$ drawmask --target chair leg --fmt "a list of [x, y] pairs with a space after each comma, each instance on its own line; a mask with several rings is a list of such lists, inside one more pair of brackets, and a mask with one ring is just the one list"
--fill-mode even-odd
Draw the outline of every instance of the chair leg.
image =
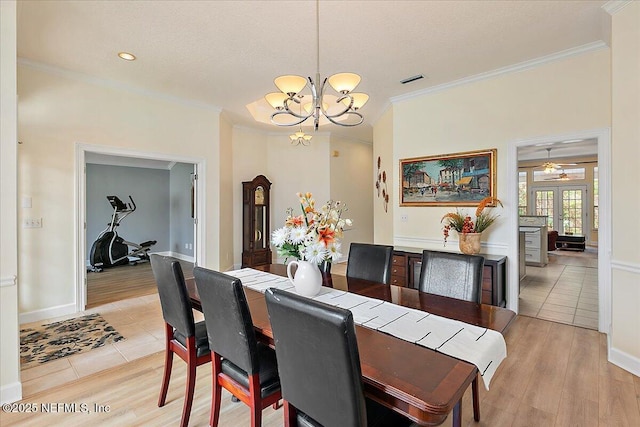
[[261, 427], [262, 403], [260, 387], [260, 382], [259, 375], [260, 374], [256, 373], [249, 376], [249, 390], [251, 398], [251, 427]]
[[218, 376], [221, 372], [221, 361], [220, 356], [211, 351], [212, 363], [212, 391], [210, 415], [210, 421], [209, 423], [210, 427], [217, 427], [219, 419], [220, 408], [221, 404], [221, 396], [222, 392], [221, 387], [218, 381]]
[[172, 371], [173, 353], [170, 346], [170, 342], [173, 337], [173, 327], [165, 322], [165, 335], [166, 339], [165, 358], [163, 378], [162, 382], [161, 389], [158, 401], [158, 406], [161, 407], [165, 404], [167, 395], [171, 372]]
[[476, 378], [473, 380], [472, 385], [472, 394], [473, 406], [474, 420], [477, 422], [481, 421], [480, 420], [480, 407], [479, 398], [478, 381], [478, 377], [476, 374]]
[[183, 405], [183, 409], [181, 421], [181, 427], [186, 427], [188, 426], [195, 388], [197, 363], [196, 358], [196, 351], [195, 336], [187, 338], [187, 376], [185, 392], [185, 399]]
[[297, 427], [297, 416], [295, 407], [291, 406], [288, 401], [284, 400], [283, 402], [284, 410], [284, 427]]

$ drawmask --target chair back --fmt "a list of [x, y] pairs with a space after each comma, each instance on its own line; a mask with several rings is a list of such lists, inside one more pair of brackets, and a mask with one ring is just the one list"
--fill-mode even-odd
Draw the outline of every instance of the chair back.
[[234, 364], [251, 375], [259, 371], [259, 360], [256, 339], [252, 320], [243, 287], [240, 279], [215, 271], [199, 267], [194, 267], [194, 275], [197, 289], [200, 297], [211, 350]]
[[482, 294], [482, 279], [484, 263], [484, 257], [473, 255], [423, 250], [419, 291], [480, 303]]
[[179, 332], [186, 337], [190, 337], [195, 335], [195, 327], [191, 301], [189, 297], [180, 263], [173, 258], [155, 254], [150, 255], [152, 270], [156, 281], [164, 320]]
[[349, 278], [354, 278], [372, 281], [387, 284], [391, 284], [393, 246], [358, 243], [351, 243], [349, 252], [346, 276]]
[[351, 312], [284, 291], [272, 288], [266, 291], [265, 296], [275, 343], [283, 399], [318, 423], [324, 426], [365, 426], [367, 421], [365, 401], [361, 376], [360, 361], [353, 319]]

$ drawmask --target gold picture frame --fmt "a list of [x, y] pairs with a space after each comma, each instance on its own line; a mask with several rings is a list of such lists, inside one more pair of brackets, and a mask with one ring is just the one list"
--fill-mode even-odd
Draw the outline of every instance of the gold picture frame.
[[491, 149], [440, 155], [400, 159], [400, 206], [476, 206], [479, 201], [489, 196], [496, 197], [496, 179], [497, 149]]

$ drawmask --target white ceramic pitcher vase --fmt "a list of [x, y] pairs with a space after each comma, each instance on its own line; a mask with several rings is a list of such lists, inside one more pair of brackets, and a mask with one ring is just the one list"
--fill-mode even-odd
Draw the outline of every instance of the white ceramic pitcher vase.
[[[301, 260], [300, 261], [292, 260], [287, 267], [287, 274], [289, 279], [296, 289], [296, 293], [305, 296], [315, 296], [320, 292], [322, 285], [322, 276], [318, 267], [310, 262]], [[292, 266], [297, 265], [295, 276], [292, 276]]]

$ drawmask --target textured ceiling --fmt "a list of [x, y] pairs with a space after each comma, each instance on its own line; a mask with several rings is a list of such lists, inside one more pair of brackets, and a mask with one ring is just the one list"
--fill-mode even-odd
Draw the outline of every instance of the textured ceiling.
[[[284, 74], [314, 75], [316, 68], [315, 1], [18, 1], [18, 56], [22, 59], [84, 74], [120, 84], [221, 109], [235, 124], [279, 131], [276, 127], [255, 123], [245, 106], [275, 89], [272, 78]], [[358, 90], [370, 94], [370, 102], [360, 111], [366, 116], [364, 125], [349, 129], [332, 125], [331, 131], [367, 141], [372, 139], [371, 123], [380, 117], [392, 98], [599, 41], [608, 42], [608, 28], [602, 1], [324, 1], [320, 1], [320, 72], [323, 77], [339, 72], [350, 71], [360, 73], [363, 78]], [[120, 51], [130, 51], [139, 57], [135, 62], [125, 62], [115, 55]], [[398, 81], [417, 74], [424, 74], [426, 78], [407, 85]]]

